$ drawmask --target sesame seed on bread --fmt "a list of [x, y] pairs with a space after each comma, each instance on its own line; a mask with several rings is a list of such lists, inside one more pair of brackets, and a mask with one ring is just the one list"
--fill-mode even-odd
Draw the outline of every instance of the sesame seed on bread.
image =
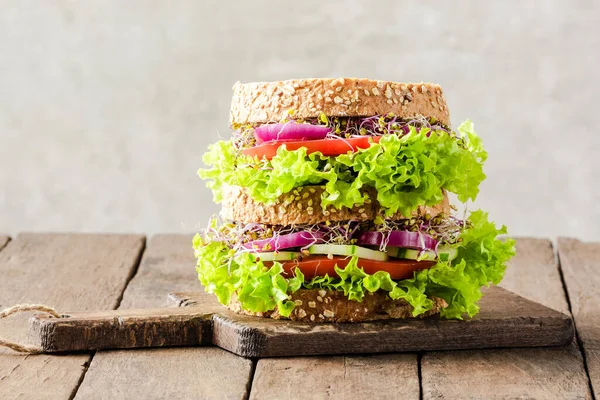
[[[321, 289], [300, 289], [289, 296], [291, 300], [297, 304], [288, 319], [299, 322], [357, 322], [392, 319], [401, 319], [414, 318], [412, 315], [413, 307], [404, 300], [400, 299], [396, 300], [391, 299], [386, 292], [380, 290], [373, 293], [368, 292], [360, 302], [348, 299], [342, 291], [337, 291]], [[275, 319], [287, 319], [280, 315], [277, 309], [265, 312], [253, 312], [243, 309], [234, 295], [228, 306], [234, 312], [263, 317], [269, 317]], [[435, 297], [431, 299], [434, 304], [432, 309], [418, 316], [422, 318], [439, 313], [447, 304], [443, 299]]]
[[[370, 195], [365, 204], [350, 208], [344, 207], [338, 209], [332, 206], [328, 207], [324, 210], [321, 206], [321, 197], [326, 187], [312, 185], [297, 188], [288, 193], [282, 195], [274, 204], [265, 204], [254, 200], [243, 187], [236, 186], [229, 186], [223, 185], [223, 198], [221, 215], [224, 219], [247, 223], [257, 223], [269, 225], [315, 224], [327, 221], [346, 221], [350, 220], [363, 221], [372, 221], [378, 216], [384, 217], [384, 212], [377, 201], [375, 188], [367, 188], [363, 191]], [[412, 212], [410, 216], [423, 216], [427, 214], [434, 217], [441, 213], [450, 215], [450, 205], [446, 191], [443, 191], [444, 200], [435, 206], [421, 206]], [[399, 212], [386, 219], [398, 220], [406, 218]]]
[[402, 118], [426, 117], [435, 119], [444, 125], [450, 126], [449, 112], [441, 87], [432, 83], [403, 83], [353, 78], [300, 79], [272, 82], [255, 82], [243, 84], [238, 81], [233, 87], [233, 92], [230, 117], [230, 124], [256, 124], [272, 122], [279, 122], [287, 117], [290, 109], [295, 111], [294, 117], [303, 119], [319, 117], [321, 113], [335, 117], [353, 117], [383, 115], [391, 112]]

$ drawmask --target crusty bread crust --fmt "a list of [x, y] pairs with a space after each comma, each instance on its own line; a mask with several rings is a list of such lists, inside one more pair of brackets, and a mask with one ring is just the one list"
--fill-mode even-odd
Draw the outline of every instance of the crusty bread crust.
[[272, 82], [255, 82], [243, 84], [238, 81], [233, 87], [230, 120], [231, 125], [237, 124], [279, 122], [287, 117], [290, 109], [295, 111], [294, 118], [317, 118], [322, 112], [329, 116], [348, 117], [381, 115], [391, 113], [403, 118], [411, 118], [422, 116], [435, 119], [446, 126], [450, 126], [449, 112], [440, 86], [432, 83], [402, 83], [354, 78], [341, 78], [335, 79], [328, 78], [324, 79], [302, 79]]
[[[343, 207], [339, 210], [332, 206], [323, 210], [321, 206], [321, 196], [324, 190], [324, 186], [306, 186], [295, 189], [291, 192], [283, 195], [273, 204], [269, 205], [257, 202], [249, 195], [245, 189], [237, 186], [223, 186], [223, 198], [221, 215], [224, 219], [247, 223], [257, 223], [271, 225], [314, 224], [329, 221], [346, 221], [350, 220], [365, 221], [372, 221], [379, 215], [384, 217], [384, 213], [376, 199], [376, 191], [372, 188], [364, 189], [369, 195], [368, 203], [350, 208]], [[411, 216], [423, 216], [427, 214], [434, 217], [441, 213], [450, 215], [450, 205], [446, 191], [444, 191], [444, 200], [435, 206], [422, 206], [412, 212]], [[399, 212], [386, 219], [398, 220], [406, 218]]]
[[[401, 319], [414, 318], [412, 315], [413, 307], [404, 300], [392, 300], [383, 290], [372, 293], [367, 293], [361, 302], [349, 300], [342, 291], [336, 291], [320, 289], [300, 289], [292, 294], [289, 299], [297, 303], [291, 315], [287, 318], [280, 315], [277, 309], [266, 312], [254, 312], [243, 310], [235, 295], [228, 306], [233, 312], [276, 319], [287, 319], [300, 322], [357, 322], [392, 319]], [[446, 307], [447, 303], [442, 298], [432, 298], [434, 304], [433, 309], [419, 316], [421, 318], [439, 313], [441, 309]]]

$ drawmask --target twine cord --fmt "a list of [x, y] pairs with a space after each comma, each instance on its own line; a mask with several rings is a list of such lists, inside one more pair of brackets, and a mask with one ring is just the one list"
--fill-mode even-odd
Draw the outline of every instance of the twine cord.
[[[45, 313], [57, 318], [63, 317], [57, 311], [50, 307], [40, 304], [19, 304], [0, 311], [0, 319], [3, 319], [15, 314], [26, 312], [36, 311]], [[43, 349], [39, 347], [33, 346], [22, 345], [18, 343], [3, 339], [0, 336], [0, 347], [6, 347], [14, 351], [22, 353], [35, 354], [43, 353]]]

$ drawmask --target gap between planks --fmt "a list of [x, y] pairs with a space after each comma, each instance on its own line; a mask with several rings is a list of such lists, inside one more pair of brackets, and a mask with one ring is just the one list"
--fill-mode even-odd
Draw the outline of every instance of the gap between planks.
[[423, 394], [422, 373], [422, 360], [424, 352], [422, 351], [418, 353], [417, 358], [417, 368], [419, 388], [419, 399], [422, 400], [423, 398]]
[[[146, 249], [146, 238], [144, 238], [141, 248], [133, 267], [130, 273], [127, 278], [122, 290], [117, 299], [116, 304], [114, 308], [116, 311], [120, 307], [124, 294], [133, 278], [135, 277], [139, 269], [140, 264]], [[75, 399], [80, 387], [83, 382], [91, 364], [97, 352], [95, 351], [90, 354], [90, 358], [83, 366], [83, 370], [79, 380], [73, 390], [70, 396], [69, 395], [69, 400]]]
[[85, 378], [85, 376], [94, 357], [96, 353], [95, 350], [90, 356], [89, 360], [84, 363], [83, 366], [83, 370], [79, 379], [76, 385], [69, 396], [68, 400], [73, 400], [75, 397], [81, 385]]
[[9, 236], [5, 235], [0, 235], [0, 251], [6, 246], [11, 239]]
[[[75, 311], [88, 311], [100, 308], [114, 309], [146, 240], [143, 235], [68, 234], [20, 234], [0, 252], [0, 270], [7, 278], [0, 281], [0, 307], [23, 302], [44, 303], [66, 312]], [[0, 376], [3, 381], [0, 387], [0, 398], [52, 398], [65, 399], [72, 396], [90, 359], [90, 353], [60, 356], [46, 355], [25, 356], [12, 354], [0, 351]], [[26, 337], [27, 315], [15, 317], [3, 324], [2, 331], [9, 339], [24, 342]]]
[[599, 320], [600, 308], [597, 298], [600, 285], [600, 276], [597, 271], [600, 263], [600, 242], [588, 243], [569, 238], [559, 237], [558, 242], [558, 255], [561, 271], [561, 275], [576, 328], [578, 344], [584, 358], [584, 365], [588, 374], [590, 392], [594, 398], [600, 397], [600, 324]]
[[117, 303], [114, 309], [116, 310], [120, 308], [124, 295], [129, 285], [138, 273], [141, 262], [146, 249], [146, 238], [142, 245], [141, 251], [139, 253], [135, 261], [134, 266], [131, 271], [127, 278], [126, 282], [117, 300]]
[[[402, 364], [402, 371], [412, 371], [409, 379], [399, 380], [407, 383], [412, 379], [415, 385], [391, 388], [382, 384], [378, 386], [378, 396], [392, 398], [399, 393], [411, 398], [429, 398], [438, 397], [455, 398], [481, 395], [485, 397], [495, 390], [497, 396], [521, 395], [527, 397], [554, 398], [563, 395], [567, 397], [589, 397], [587, 390], [587, 377], [583, 369], [581, 356], [575, 346], [544, 349], [510, 349], [466, 351], [390, 354], [362, 357], [363, 362], [372, 363], [371, 368], [360, 376], [369, 383], [390, 382], [385, 374]], [[251, 391], [250, 398], [279, 398], [308, 382], [312, 382], [312, 393], [324, 393], [343, 396], [351, 393], [354, 398], [369, 398], [369, 393], [363, 392], [350, 382], [342, 385], [332, 384], [332, 375], [342, 380], [348, 363], [361, 356], [340, 356], [336, 357], [311, 357], [262, 359], [258, 361]], [[546, 240], [518, 239], [519, 255], [511, 262], [503, 286], [528, 298], [564, 312], [568, 310], [551, 242]], [[455, 378], [462, 373], [455, 368], [462, 362], [472, 366], [470, 384], [468, 390]], [[558, 373], [549, 382], [545, 382], [540, 371], [550, 367]], [[515, 358], [533, 367], [527, 374], [514, 362]], [[512, 384], [503, 386], [497, 379], [496, 373], [502, 373]], [[479, 364], [490, 367], [491, 374], [485, 375], [485, 368], [475, 368]], [[511, 386], [516, 388], [516, 393], [511, 393]], [[561, 372], [563, 365], [567, 370]], [[449, 373], [448, 379], [442, 378]]]
[[[549, 348], [529, 349], [509, 349], [478, 351], [442, 352], [429, 352], [424, 354], [421, 365], [423, 394], [423, 399], [444, 398], [506, 398], [590, 398], [587, 375], [584, 369], [582, 355], [574, 342], [569, 346]], [[558, 263], [552, 244], [549, 240], [531, 239], [517, 239], [517, 255], [511, 262], [501, 286], [552, 308], [568, 313], [567, 295], [562, 285]], [[467, 394], [465, 393], [464, 382], [470, 381]], [[460, 370], [452, 367], [457, 365], [461, 365]]]
[[[252, 361], [234, 355], [216, 347], [181, 347], [176, 348], [101, 351], [97, 352], [77, 393], [76, 399], [115, 398], [243, 398], [248, 396], [249, 383], [253, 368]], [[123, 296], [120, 309], [143, 308], [151, 308], [164, 306], [168, 293], [175, 291], [195, 291], [202, 290], [194, 268], [195, 263], [191, 241], [191, 235], [159, 235], [151, 238], [137, 274], [129, 284]], [[217, 302], [215, 296], [207, 294], [207, 301]]]
[[582, 356], [583, 366], [588, 379], [588, 384], [589, 390], [593, 399], [595, 400], [596, 397], [593, 389], [592, 382], [587, 361], [588, 356], [587, 355], [580, 335], [577, 326], [577, 321], [574, 317], [573, 310], [567, 285], [565, 279], [560, 256], [560, 251], [556, 252], [558, 268], [560, 275], [561, 281], [565, 294], [568, 307], [569, 313], [573, 318], [573, 322], [575, 329], [575, 337], [574, 339], [580, 352]]

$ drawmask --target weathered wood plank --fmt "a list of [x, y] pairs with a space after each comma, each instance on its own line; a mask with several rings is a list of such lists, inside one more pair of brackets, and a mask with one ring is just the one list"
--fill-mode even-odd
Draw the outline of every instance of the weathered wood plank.
[[423, 399], [577, 399], [590, 398], [587, 389], [587, 379], [583, 371], [581, 356], [575, 345], [562, 348], [472, 351], [465, 351], [445, 353], [428, 353], [423, 356], [421, 369], [422, 373]]
[[502, 287], [529, 299], [559, 311], [569, 314], [569, 309], [562, 284], [554, 250], [551, 241], [541, 239], [519, 238], [517, 242], [517, 254], [506, 271], [505, 276], [500, 285]]
[[[247, 395], [247, 385], [251, 375], [252, 362], [214, 347], [203, 348], [178, 348], [147, 350], [98, 352], [95, 357], [76, 395], [76, 399], [161, 398], [242, 398]], [[124, 295], [121, 309], [132, 308], [159, 307], [165, 305], [167, 293], [174, 291], [200, 290], [194, 267], [195, 263], [191, 243], [191, 237], [182, 235], [161, 236], [152, 237], [145, 253], [138, 273], [130, 283]]]
[[[55, 307], [59, 310], [82, 311], [98, 309], [111, 309], [117, 306], [126, 283], [135, 270], [144, 245], [145, 238], [139, 235], [45, 234], [21, 234], [0, 252], [0, 308], [23, 302], [42, 303]], [[46, 355], [26, 356], [18, 355], [7, 350], [0, 350], [0, 399], [22, 398], [51, 399], [68, 399], [76, 387], [90, 360], [91, 355], [57, 356]], [[2, 325], [2, 336], [21, 342], [26, 341], [28, 325], [25, 316], [19, 316]]]
[[[176, 291], [195, 291], [205, 293], [198, 280], [195, 268], [196, 262], [194, 258], [191, 241], [193, 237], [186, 235], [158, 235], [151, 238], [149, 246], [143, 257], [143, 261], [135, 277], [128, 286], [124, 294], [121, 304], [120, 309], [160, 307], [167, 305], [168, 293]], [[220, 306], [214, 295], [207, 294], [202, 304]]]
[[[582, 357], [575, 344], [554, 348], [488, 350], [482, 351], [438, 352], [425, 353], [421, 363], [423, 399], [441, 398], [533, 398], [546, 399], [569, 398], [590, 398], [587, 377], [584, 370]], [[504, 281], [503, 286], [531, 299], [560, 310], [567, 310], [568, 306], [563, 291], [557, 264], [550, 242], [546, 240], [526, 239], [518, 239], [517, 244], [517, 255], [512, 261]]]
[[370, 356], [351, 356], [286, 358], [282, 359], [261, 359], [258, 363], [252, 388], [251, 399], [273, 399], [326, 398], [331, 397], [349, 399], [419, 399], [419, 393], [417, 354], [382, 354]]
[[558, 238], [558, 245], [559, 258], [578, 334], [582, 344], [587, 363], [592, 389], [596, 398], [600, 398], [600, 302], [598, 298], [600, 294], [600, 243], [585, 243], [578, 240], [566, 238]]
[[0, 235], [0, 250], [2, 250], [10, 240], [10, 237], [8, 236]]
[[96, 354], [75, 399], [232, 399], [242, 399], [246, 394], [246, 386], [251, 372], [251, 361], [239, 357], [215, 347], [204, 348], [183, 348], [104, 351]]

